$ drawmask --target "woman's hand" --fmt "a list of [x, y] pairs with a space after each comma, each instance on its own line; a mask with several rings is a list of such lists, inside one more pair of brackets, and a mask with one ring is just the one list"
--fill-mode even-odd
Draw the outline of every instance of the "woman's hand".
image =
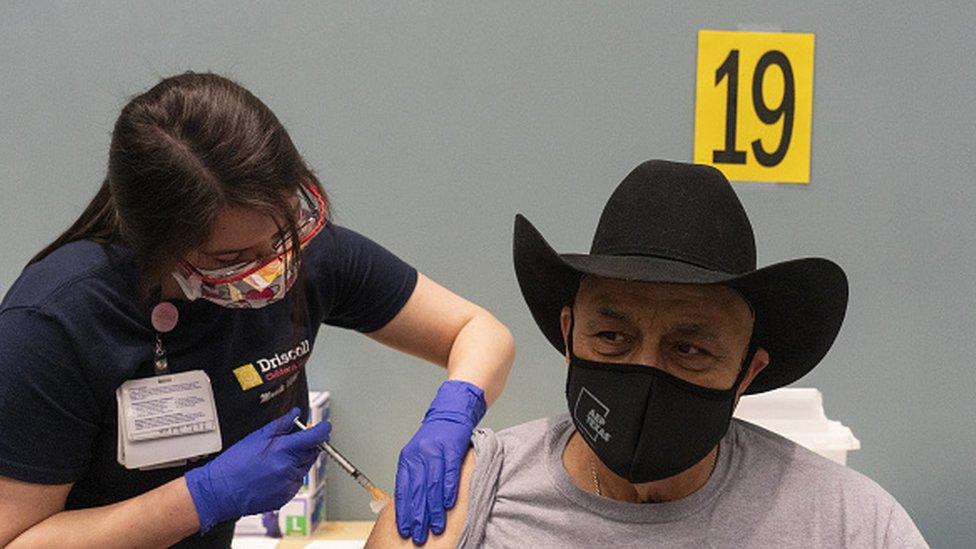
[[397, 530], [402, 538], [411, 537], [417, 546], [425, 543], [430, 529], [437, 536], [444, 531], [446, 524], [446, 511], [455, 505], [462, 461], [467, 452], [473, 430], [486, 411], [484, 392], [472, 383], [450, 379], [442, 385], [427, 412], [420, 428], [400, 453], [395, 488], [395, 501]]
[[327, 422], [321, 422], [306, 430], [292, 433], [294, 419], [299, 416], [299, 408], [293, 408], [290, 412], [245, 437], [207, 464], [186, 473], [186, 483], [199, 516], [200, 532], [205, 532], [217, 523], [246, 515], [277, 509], [289, 501], [301, 487], [303, 479], [319, 454], [318, 443], [328, 440], [332, 426]]

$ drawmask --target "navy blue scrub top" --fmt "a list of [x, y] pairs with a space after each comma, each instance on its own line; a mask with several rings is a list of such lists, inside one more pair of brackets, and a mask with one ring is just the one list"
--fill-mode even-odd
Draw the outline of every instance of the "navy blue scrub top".
[[[0, 303], [0, 476], [41, 484], [74, 483], [67, 500], [66, 509], [100, 506], [131, 498], [179, 477], [202, 462], [156, 471], [127, 470], [117, 463], [116, 389], [124, 381], [153, 375], [154, 331], [150, 323], [151, 304], [140, 298], [138, 269], [132, 254], [123, 246], [80, 241], [62, 247], [38, 263], [27, 267]], [[304, 248], [301, 279], [282, 301], [257, 310], [223, 308], [201, 299], [192, 302], [176, 300], [180, 323], [163, 337], [171, 373], [203, 368], [212, 380], [224, 449], [298, 404], [306, 413], [308, 404], [305, 366], [322, 323], [369, 333], [383, 327], [399, 312], [415, 288], [417, 271], [373, 241], [348, 229], [330, 224]], [[239, 381], [233, 370], [251, 363], [262, 377], [260, 385]], [[293, 313], [295, 300], [306, 302], [301, 319]]]

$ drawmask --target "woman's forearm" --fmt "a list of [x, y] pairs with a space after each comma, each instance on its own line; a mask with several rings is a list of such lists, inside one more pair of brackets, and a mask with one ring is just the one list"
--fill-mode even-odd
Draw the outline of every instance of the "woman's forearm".
[[56, 547], [62, 548], [81, 547], [168, 547], [199, 530], [198, 516], [185, 482], [182, 477], [155, 489], [130, 499], [107, 506], [59, 512], [38, 523], [21, 534], [10, 543], [9, 548]]
[[515, 349], [513, 337], [506, 327], [487, 312], [481, 312], [470, 319], [458, 334], [451, 348], [447, 366], [450, 379], [467, 381], [483, 389], [487, 404], [491, 406], [503, 390], [514, 359]]
[[508, 329], [483, 308], [462, 298], [419, 273], [415, 289], [406, 303], [396, 316], [382, 328], [366, 335], [385, 345], [447, 368], [450, 379], [467, 381], [483, 389], [487, 404], [491, 405], [502, 392], [514, 359], [514, 341]]

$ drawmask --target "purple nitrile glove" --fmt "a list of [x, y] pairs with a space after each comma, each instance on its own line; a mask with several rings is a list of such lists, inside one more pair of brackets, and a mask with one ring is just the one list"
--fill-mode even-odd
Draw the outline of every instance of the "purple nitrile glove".
[[395, 507], [398, 532], [403, 539], [412, 536], [414, 543], [418, 545], [425, 543], [429, 530], [436, 534], [442, 534], [446, 525], [446, 510], [453, 508], [456, 502], [462, 461], [468, 449], [473, 429], [484, 415], [487, 407], [482, 389], [470, 383], [457, 380], [449, 380], [442, 384], [430, 406], [419, 429], [400, 453], [395, 486]]
[[204, 533], [217, 523], [246, 515], [279, 509], [292, 498], [302, 485], [303, 479], [319, 454], [317, 443], [328, 440], [332, 426], [324, 420], [306, 430], [292, 433], [293, 419], [299, 416], [299, 408], [292, 408], [288, 413], [246, 436], [207, 464], [189, 471], [184, 476], [199, 517], [200, 532]]

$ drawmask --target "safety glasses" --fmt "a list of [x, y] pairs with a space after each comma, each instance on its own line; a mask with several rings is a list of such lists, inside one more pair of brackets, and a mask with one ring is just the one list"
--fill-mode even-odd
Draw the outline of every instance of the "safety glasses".
[[[286, 235], [279, 234], [274, 243], [275, 253], [266, 258], [215, 269], [201, 269], [194, 266], [185, 260], [181, 262], [181, 266], [200, 275], [202, 281], [211, 284], [219, 284], [238, 281], [260, 271], [273, 262], [278, 261], [292, 262], [296, 259]], [[299, 200], [297, 226], [300, 248], [302, 248], [321, 231], [325, 224], [325, 202], [315, 185], [308, 184], [301, 187], [298, 194]]]

